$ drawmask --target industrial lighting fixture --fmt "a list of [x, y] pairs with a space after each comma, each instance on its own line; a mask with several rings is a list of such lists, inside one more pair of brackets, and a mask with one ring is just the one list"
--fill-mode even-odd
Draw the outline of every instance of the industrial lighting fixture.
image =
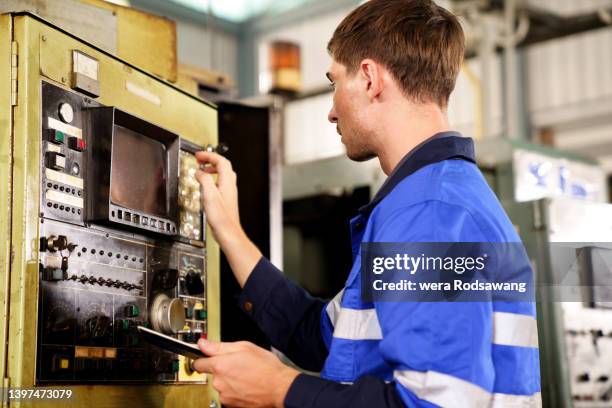
[[207, 13], [210, 12], [215, 16], [237, 23], [240, 23], [258, 16], [265, 14], [278, 14], [290, 10], [312, 0], [234, 0], [230, 1], [224, 0], [171, 0], [171, 1], [199, 12]]

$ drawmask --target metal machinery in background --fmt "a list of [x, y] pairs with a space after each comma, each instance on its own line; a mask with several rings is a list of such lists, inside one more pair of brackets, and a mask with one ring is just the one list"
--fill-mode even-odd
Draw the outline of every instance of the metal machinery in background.
[[[193, 152], [218, 143], [218, 120], [216, 107], [202, 101], [29, 13], [0, 14], [0, 199], [2, 203], [0, 267], [0, 300], [5, 324], [0, 327], [3, 345], [0, 361], [4, 387], [68, 387], [74, 390], [74, 406], [217, 406], [217, 396], [204, 375], [193, 372], [186, 358], [146, 345], [135, 330], [140, 324], [194, 343], [202, 336], [220, 339], [219, 280], [219, 248], [206, 232], [206, 223], [200, 207], [200, 189], [194, 175], [198, 165]], [[59, 400], [48, 404], [58, 406], [68, 403]]]
[[[612, 233], [612, 205], [558, 198], [520, 203], [504, 203], [508, 214], [519, 231], [536, 272], [538, 284], [538, 327], [541, 369], [543, 407], [612, 407], [612, 312], [609, 308], [611, 298], [609, 293], [603, 294], [597, 292], [611, 285], [612, 248], [609, 237]], [[607, 300], [608, 304], [594, 302], [598, 297]]]
[[541, 366], [543, 406], [548, 407], [612, 407], [612, 311], [609, 307], [612, 296], [604, 290], [612, 284], [612, 205], [605, 203], [608, 196], [605, 171], [594, 163], [566, 152], [522, 142], [497, 140], [477, 144], [477, 154], [479, 167], [500, 199], [525, 245], [535, 270], [538, 290], [538, 328]]

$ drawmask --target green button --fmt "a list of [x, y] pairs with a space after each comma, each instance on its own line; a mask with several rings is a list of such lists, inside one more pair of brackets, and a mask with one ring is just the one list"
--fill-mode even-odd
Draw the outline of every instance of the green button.
[[192, 309], [188, 307], [186, 308], [185, 309], [185, 314], [187, 319], [191, 319], [193, 316], [193, 309]]
[[172, 363], [172, 367], [171, 365], [172, 372], [177, 373], [179, 370], [179, 360], [173, 360]]
[[206, 319], [207, 315], [207, 311], [202, 309], [196, 311], [197, 315], [196, 315], [198, 320], [201, 320]]
[[56, 130], [53, 133], [53, 141], [57, 143], [64, 143], [65, 141], [65, 136], [63, 132]]
[[121, 321], [121, 328], [124, 330], [128, 330], [130, 326], [130, 321], [125, 319]]

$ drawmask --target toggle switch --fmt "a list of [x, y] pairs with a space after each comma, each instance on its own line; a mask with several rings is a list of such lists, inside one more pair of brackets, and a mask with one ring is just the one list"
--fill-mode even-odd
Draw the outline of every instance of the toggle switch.
[[63, 251], [61, 250], [67, 249], [69, 245], [67, 237], [63, 235], [56, 236], [52, 235], [47, 238], [46, 243], [46, 249], [50, 252]]
[[129, 331], [129, 330], [131, 326], [131, 321], [127, 319], [123, 319], [119, 321], [119, 326], [121, 330], [125, 331]]

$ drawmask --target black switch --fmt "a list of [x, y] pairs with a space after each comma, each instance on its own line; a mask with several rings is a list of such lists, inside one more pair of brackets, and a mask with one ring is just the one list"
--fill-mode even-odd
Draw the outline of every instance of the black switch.
[[139, 307], [136, 305], [127, 305], [126, 307], [125, 305], [124, 312], [126, 317], [135, 317], [139, 316]]
[[185, 277], [185, 284], [187, 291], [189, 295], [196, 295], [204, 293], [204, 285], [200, 274], [193, 271], [189, 271]]
[[65, 155], [59, 153], [53, 152], [46, 152], [46, 164], [48, 168], [55, 170], [64, 170], [66, 167], [66, 159]]
[[68, 257], [64, 257], [66, 256], [62, 257], [61, 268], [62, 271], [67, 272], [68, 268]]

